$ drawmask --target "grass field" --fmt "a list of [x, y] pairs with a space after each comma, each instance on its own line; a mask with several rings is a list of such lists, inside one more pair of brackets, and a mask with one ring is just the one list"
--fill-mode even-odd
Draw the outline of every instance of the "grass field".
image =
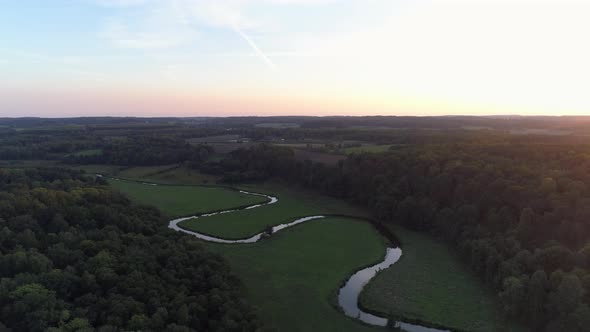
[[[361, 331], [370, 329], [340, 313], [334, 307], [336, 293], [340, 284], [357, 269], [380, 260], [385, 252], [384, 239], [367, 223], [340, 217], [329, 217], [304, 224], [278, 233], [263, 242], [246, 245], [226, 245], [203, 243], [211, 250], [223, 255], [246, 286], [250, 300], [260, 308], [260, 315], [266, 323], [280, 331]], [[471, 331], [523, 331], [516, 328], [503, 326], [493, 295], [450, 253], [446, 246], [427, 236], [395, 227], [394, 231], [402, 242], [403, 255], [401, 260], [370, 283], [361, 295], [361, 303], [366, 308], [383, 313]], [[291, 221], [297, 217], [319, 214], [346, 214], [363, 216], [362, 212], [341, 201], [275, 184], [244, 188], [249, 190], [274, 194], [280, 201], [273, 205], [190, 221], [181, 226], [210, 234], [228, 238], [243, 238], [261, 231], [268, 225]], [[253, 197], [237, 198], [237, 193], [218, 188], [177, 186], [149, 186], [130, 182], [112, 181], [113, 185], [126, 192], [136, 201], [157, 206], [167, 215], [181, 215], [249, 204], [246, 200]]]
[[516, 327], [503, 325], [493, 295], [484, 288], [480, 281], [455, 258], [445, 244], [435, 241], [429, 236], [407, 230], [396, 226], [393, 231], [401, 239], [403, 254], [400, 260], [391, 268], [378, 275], [365, 289], [361, 294], [360, 301], [363, 307], [379, 312], [391, 313], [412, 319], [437, 323], [446, 326], [469, 331], [521, 331]]
[[354, 270], [381, 259], [385, 252], [385, 245], [380, 235], [367, 223], [341, 218], [330, 218], [317, 220], [282, 231], [267, 240], [250, 245], [223, 245], [207, 244], [208, 248], [223, 255], [230, 263], [233, 270], [245, 284], [250, 299], [259, 309], [259, 315], [266, 324], [282, 332], [309, 331], [378, 331], [378, 328], [367, 327], [337, 311], [335, 304], [337, 291], [341, 283], [349, 277]]
[[230, 214], [217, 215], [205, 218], [188, 220], [181, 223], [180, 226], [187, 229], [229, 239], [238, 239], [245, 238], [260, 232], [268, 225], [275, 225], [292, 221], [297, 218], [317, 214], [332, 214], [366, 216], [366, 212], [352, 207], [342, 201], [323, 196], [311, 195], [307, 191], [286, 190], [279, 186], [266, 185], [268, 186], [245, 187], [249, 190], [265, 193], [270, 193], [278, 197], [279, 201], [274, 204], [255, 209], [237, 211]]
[[200, 213], [265, 202], [267, 198], [243, 194], [224, 188], [216, 187], [180, 186], [153, 186], [135, 182], [119, 180], [110, 180], [111, 185], [117, 189], [133, 198], [138, 203], [155, 206], [166, 215], [171, 217], [191, 215], [191, 214]]

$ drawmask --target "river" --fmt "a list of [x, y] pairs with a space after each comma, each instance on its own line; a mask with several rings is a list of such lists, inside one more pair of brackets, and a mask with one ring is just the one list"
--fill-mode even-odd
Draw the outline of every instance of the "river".
[[[359, 306], [358, 298], [365, 285], [382, 270], [388, 268], [399, 260], [402, 254], [402, 250], [397, 247], [391, 247], [386, 249], [386, 253], [382, 262], [360, 270], [353, 274], [340, 289], [338, 295], [338, 303], [345, 315], [360, 320], [366, 324], [378, 326], [396, 326], [408, 332], [450, 332], [450, 330], [444, 330], [398, 321], [390, 325], [388, 318], [377, 316], [363, 311]], [[228, 244], [237, 244], [254, 243], [260, 241], [263, 237], [268, 236], [285, 229], [309, 221], [325, 218], [323, 215], [316, 215], [299, 218], [288, 223], [276, 225], [268, 232], [262, 232], [245, 239], [232, 240], [220, 238], [182, 228], [178, 225], [185, 220], [204, 218], [220, 214], [224, 214], [234, 212], [243, 209], [253, 209], [276, 203], [278, 202], [278, 198], [269, 195], [244, 191], [239, 192], [250, 195], [263, 196], [269, 200], [265, 203], [252, 205], [241, 209], [232, 209], [180, 218], [174, 219], [169, 222], [169, 228], [194, 236], [202, 240], [210, 242]]]

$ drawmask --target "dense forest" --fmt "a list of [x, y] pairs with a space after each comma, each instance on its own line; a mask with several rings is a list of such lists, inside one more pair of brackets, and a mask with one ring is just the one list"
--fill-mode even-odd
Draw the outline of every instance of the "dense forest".
[[227, 170], [226, 182], [277, 177], [307, 186], [370, 208], [376, 218], [383, 223], [400, 223], [412, 229], [431, 233], [449, 242], [473, 271], [496, 290], [506, 315], [529, 326], [534, 330], [553, 331], [587, 331], [590, 320], [590, 147], [586, 145], [568, 145], [514, 144], [481, 141], [468, 144], [445, 144], [408, 147], [380, 154], [356, 154], [333, 167], [307, 161], [296, 161], [288, 149], [265, 145], [234, 151], [228, 160], [219, 164]]
[[106, 142], [99, 145], [100, 149], [99, 153], [93, 154], [70, 154], [64, 157], [63, 161], [70, 164], [104, 164], [130, 166], [149, 166], [187, 162], [193, 165], [197, 165], [206, 160], [212, 154], [213, 150], [210, 146], [204, 145], [193, 146], [181, 139], [178, 138], [146, 136], [148, 137], [132, 137], [125, 139]]
[[165, 222], [154, 208], [131, 205], [128, 199], [103, 184], [100, 178], [89, 178], [74, 170], [54, 169], [0, 170], [0, 331], [113, 331], [127, 330], [160, 331], [259, 331], [259, 324], [252, 307], [242, 298], [242, 289], [238, 280], [230, 274], [229, 268], [221, 258], [205, 251], [196, 240], [167, 230]]

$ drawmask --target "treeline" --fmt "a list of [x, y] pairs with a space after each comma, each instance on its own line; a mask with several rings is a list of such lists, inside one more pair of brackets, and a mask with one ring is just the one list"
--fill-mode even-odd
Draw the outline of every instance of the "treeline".
[[141, 136], [135, 136], [123, 139], [106, 142], [99, 146], [101, 151], [100, 153], [87, 155], [83, 154], [71, 154], [64, 157], [63, 161], [67, 163], [78, 164], [104, 164], [128, 166], [150, 166], [188, 162], [191, 166], [196, 167], [202, 162], [207, 160], [213, 152], [213, 147], [206, 145], [193, 146], [182, 139], [163, 137]]
[[96, 140], [86, 138], [82, 135], [74, 133], [61, 133], [61, 135], [54, 135], [42, 134], [40, 135], [15, 133], [7, 135], [0, 135], [0, 160], [8, 160], [59, 159], [62, 155], [72, 153], [80, 150], [94, 148], [99, 144]]
[[185, 163], [194, 168], [198, 167], [213, 154], [213, 147], [209, 145], [192, 145], [187, 143], [181, 132], [182, 127], [178, 127], [178, 132], [171, 135], [142, 134], [125, 137], [104, 137], [91, 132], [67, 131], [59, 131], [56, 135], [44, 132], [35, 134], [18, 132], [8, 135], [0, 135], [0, 160], [55, 160], [70, 164], [105, 164], [127, 166], [149, 166], [180, 163]]
[[30, 169], [23, 171], [0, 170], [0, 330], [5, 331], [207, 331], [254, 331], [260, 329], [253, 310], [242, 297], [242, 289], [237, 279], [230, 274], [229, 268], [219, 256], [206, 252], [197, 241], [168, 230], [156, 209], [133, 205], [122, 195], [102, 185], [101, 180], [84, 177], [78, 172], [56, 169]]
[[231, 165], [232, 177], [225, 180], [239, 180], [239, 174], [250, 180], [249, 174], [258, 174], [258, 178], [279, 177], [368, 207], [382, 223], [400, 223], [412, 229], [431, 233], [449, 242], [475, 273], [496, 290], [506, 315], [527, 325], [534, 331], [587, 331], [590, 327], [590, 188], [590, 147], [586, 145], [504, 144], [480, 141], [475, 144], [447, 144], [410, 147], [385, 153], [353, 155], [335, 167], [309, 162], [299, 162], [283, 150], [265, 145], [233, 153], [230, 160], [219, 165]]
[[266, 144], [260, 144], [247, 149], [240, 149], [230, 152], [227, 158], [217, 161], [204, 163], [200, 168], [201, 172], [221, 176], [221, 182], [232, 183], [254, 181], [260, 181], [273, 176], [278, 176], [291, 166], [294, 160], [294, 154], [292, 150], [288, 148], [274, 146]]

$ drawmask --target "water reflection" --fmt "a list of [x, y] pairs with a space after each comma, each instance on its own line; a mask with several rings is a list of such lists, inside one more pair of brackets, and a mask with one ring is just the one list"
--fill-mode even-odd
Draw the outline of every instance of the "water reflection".
[[344, 286], [339, 290], [338, 301], [345, 314], [358, 319], [368, 324], [380, 326], [386, 326], [388, 322], [388, 319], [370, 314], [362, 311], [358, 305], [358, 298], [365, 285], [380, 271], [387, 268], [399, 260], [402, 253], [401, 249], [397, 248], [387, 248], [386, 256], [383, 262], [367, 268], [360, 270], [351, 276]]

